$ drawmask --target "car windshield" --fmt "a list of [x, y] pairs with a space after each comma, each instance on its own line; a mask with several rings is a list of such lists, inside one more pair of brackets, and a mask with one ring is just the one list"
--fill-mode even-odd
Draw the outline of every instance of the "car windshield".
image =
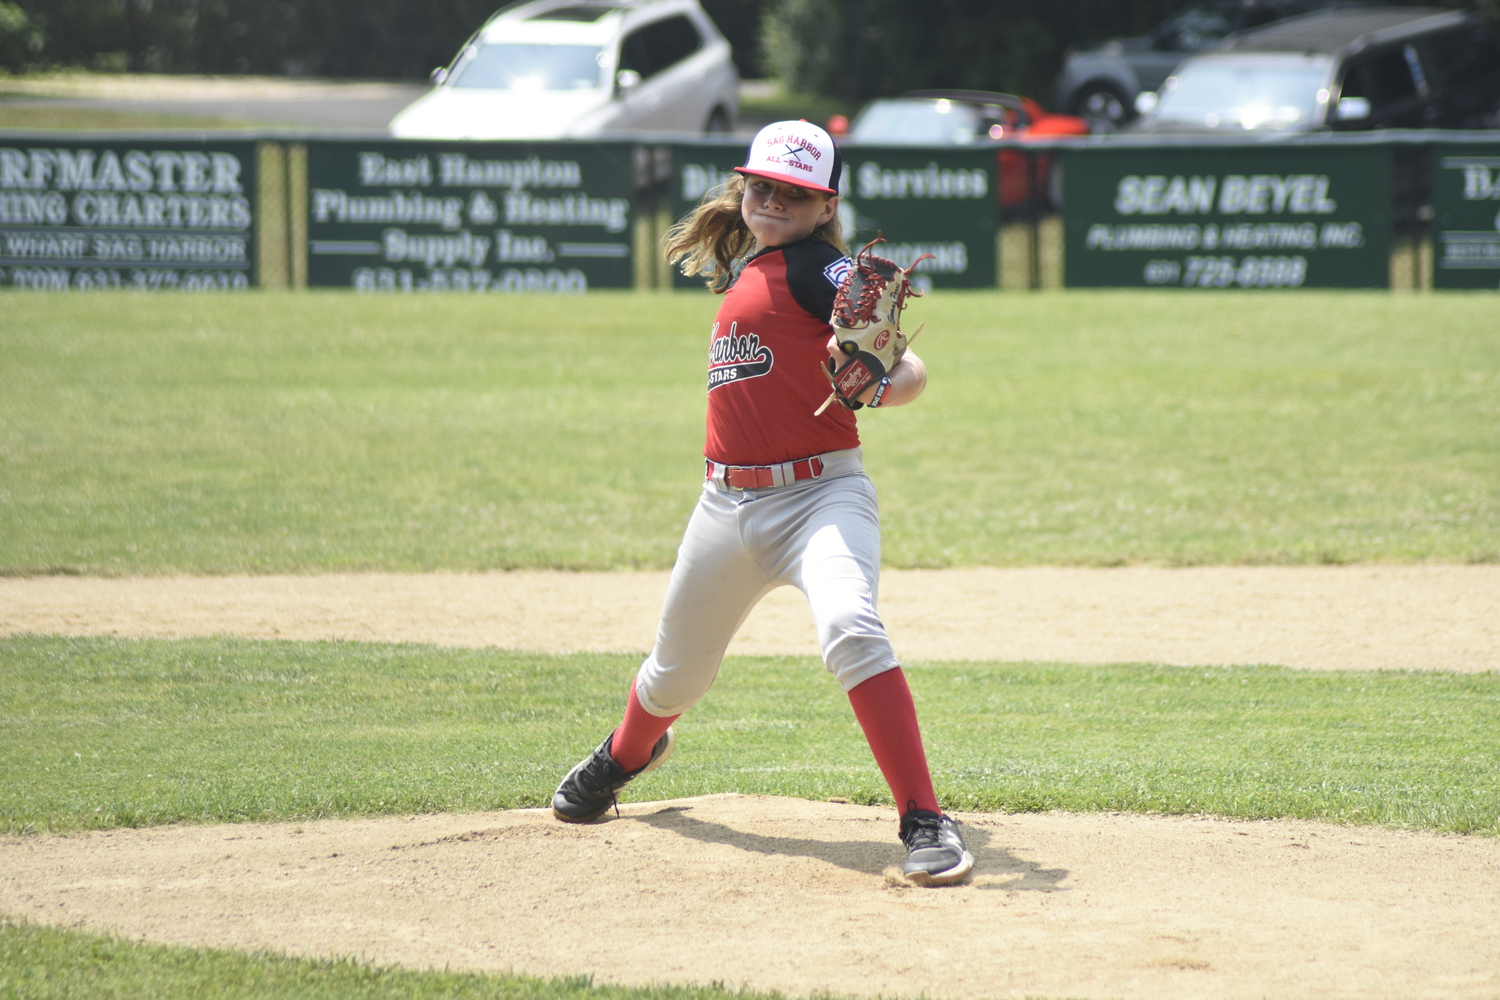
[[1326, 58], [1288, 55], [1248, 59], [1210, 58], [1187, 62], [1163, 85], [1154, 120], [1211, 127], [1270, 128], [1306, 127], [1318, 120], [1322, 104], [1327, 100], [1330, 63]]
[[876, 100], [864, 109], [851, 125], [848, 138], [853, 141], [899, 144], [967, 144], [975, 141], [980, 119], [979, 111], [971, 106], [946, 100]]
[[518, 43], [491, 43], [471, 46], [466, 50], [454, 75], [453, 86], [461, 88], [543, 91], [594, 89], [602, 85], [601, 48], [597, 46], [569, 44]]

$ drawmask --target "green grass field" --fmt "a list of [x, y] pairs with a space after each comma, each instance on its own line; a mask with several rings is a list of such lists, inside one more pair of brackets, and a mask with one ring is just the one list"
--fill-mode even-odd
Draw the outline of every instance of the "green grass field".
[[[579, 299], [417, 297], [260, 293], [238, 297], [7, 294], [0, 350], [0, 568], [11, 574], [648, 567], [669, 566], [701, 474], [703, 352], [715, 301], [706, 295], [595, 294]], [[918, 347], [932, 370], [931, 389], [917, 405], [863, 420], [869, 467], [882, 493], [886, 561], [893, 566], [1491, 561], [1500, 558], [1500, 351], [1493, 295], [1093, 293], [1022, 294], [942, 292], [913, 306], [911, 318], [929, 323]]]
[[[20, 637], [0, 640], [7, 681], [0, 693], [0, 830], [30, 832], [194, 822], [278, 821], [340, 816], [544, 806], [561, 775], [613, 728], [640, 657], [632, 654], [552, 656], [406, 645]], [[1270, 667], [1214, 668], [945, 663], [908, 665], [940, 798], [948, 807], [977, 810], [1100, 810], [1304, 818], [1491, 835], [1500, 834], [1500, 676], [1432, 673], [1310, 673]], [[890, 798], [840, 689], [815, 659], [734, 657], [706, 700], [676, 723], [683, 754], [629, 793], [636, 799], [672, 798], [729, 791], [887, 803]]]
[[592, 984], [591, 977], [544, 979], [511, 975], [421, 971], [374, 966], [347, 959], [321, 961], [289, 958], [272, 954], [154, 945], [107, 936], [0, 919], [0, 998], [7, 1000], [204, 1000], [419, 1000], [730, 1000], [778, 1000], [780, 995], [726, 990], [719, 986], [630, 988]]
[[[592, 294], [584, 299], [361, 298], [339, 292], [240, 296], [4, 295], [0, 340], [0, 572], [112, 574], [669, 566], [701, 475], [703, 348], [716, 301], [705, 295]], [[886, 561], [896, 566], [1494, 561], [1500, 558], [1500, 351], [1493, 295], [1090, 293], [943, 293], [913, 305], [932, 388], [917, 406], [864, 419], [868, 466], [881, 491]], [[0, 830], [29, 833], [165, 823], [293, 819], [540, 805], [562, 773], [614, 724], [637, 656], [538, 656], [376, 644], [118, 640], [26, 635], [0, 639]], [[1109, 810], [1304, 818], [1500, 836], [1500, 676], [1031, 664], [908, 664], [941, 796], [951, 808]], [[599, 1000], [713, 1000], [723, 989], [616, 990], [574, 981], [430, 973], [145, 944], [0, 919], [0, 997], [476, 997]], [[659, 799], [723, 790], [882, 802], [887, 794], [842, 695], [817, 663], [793, 657], [732, 659], [708, 699], [677, 725], [686, 752], [631, 793]]]

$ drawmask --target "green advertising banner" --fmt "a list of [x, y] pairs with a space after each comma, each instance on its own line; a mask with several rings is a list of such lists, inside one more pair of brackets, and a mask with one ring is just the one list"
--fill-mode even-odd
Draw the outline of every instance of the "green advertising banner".
[[845, 182], [841, 189], [846, 231], [853, 226], [851, 245], [873, 239], [879, 230], [888, 242], [875, 251], [905, 267], [926, 253], [934, 257], [918, 264], [913, 285], [928, 287], [995, 287], [997, 278], [996, 239], [998, 216], [997, 152], [993, 149], [951, 149], [845, 146]]
[[[744, 164], [749, 144], [746, 140], [673, 144], [662, 153], [668, 179], [665, 184], [664, 196], [660, 200], [671, 221], [681, 219], [698, 204], [706, 193], [729, 180], [733, 176], [732, 167]], [[685, 276], [673, 268], [671, 286], [677, 289], [704, 289], [704, 279], [699, 276]]]
[[[886, 241], [874, 251], [905, 267], [925, 254], [933, 257], [918, 264], [913, 283], [918, 287], [995, 287], [997, 274], [996, 245], [998, 202], [995, 149], [844, 146], [840, 209], [846, 238], [852, 249], [882, 233]], [[728, 178], [733, 167], [743, 163], [748, 143], [679, 145], [672, 148], [672, 180], [669, 193], [672, 218], [679, 218], [697, 204], [705, 192]], [[674, 278], [677, 287], [702, 287], [701, 279]]]
[[1433, 287], [1453, 289], [1500, 289], [1500, 142], [1483, 145], [1437, 147], [1432, 150], [1431, 195], [1433, 211], [1434, 255]]
[[0, 137], [0, 287], [57, 290], [82, 290], [111, 288], [205, 290], [248, 288], [255, 280], [253, 197], [256, 187], [254, 143], [183, 139], [118, 141], [51, 137], [28, 140]]
[[374, 291], [441, 291], [561, 294], [632, 286], [631, 229], [634, 198], [633, 147], [627, 144], [557, 143], [421, 142], [383, 141], [321, 141], [308, 145], [308, 285]]
[[1065, 284], [1069, 287], [1185, 287], [1206, 288], [1387, 287], [1391, 233], [1391, 153], [1388, 147], [1183, 147], [1078, 149], [1065, 151]]

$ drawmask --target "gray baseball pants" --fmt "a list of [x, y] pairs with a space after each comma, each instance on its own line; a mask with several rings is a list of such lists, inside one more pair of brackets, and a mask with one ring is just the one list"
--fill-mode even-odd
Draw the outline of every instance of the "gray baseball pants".
[[825, 663], [846, 691], [875, 675], [899, 666], [876, 609], [880, 560], [878, 503], [873, 483], [864, 475], [859, 448], [825, 454], [822, 476], [783, 487], [740, 491], [706, 482], [681, 544], [667, 591], [654, 649], [638, 671], [635, 693], [643, 708], [657, 716], [677, 715], [696, 704], [713, 684], [728, 643], [758, 601], [776, 587], [791, 585], [803, 591], [811, 607]]

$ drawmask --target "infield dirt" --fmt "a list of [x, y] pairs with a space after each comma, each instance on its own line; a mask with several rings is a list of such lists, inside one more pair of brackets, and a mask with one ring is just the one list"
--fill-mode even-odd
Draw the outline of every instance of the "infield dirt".
[[899, 878], [893, 814], [879, 808], [774, 798], [714, 797], [623, 806], [620, 818], [584, 827], [560, 824], [540, 810], [266, 826], [177, 827], [0, 841], [0, 909], [18, 916], [168, 942], [319, 956], [349, 954], [380, 963], [593, 976], [598, 983], [714, 982], [806, 995], [820, 991], [860, 995], [953, 997], [1328, 998], [1495, 997], [1500, 988], [1500, 843], [1490, 840], [1311, 824], [1097, 814], [961, 815], [978, 862], [968, 885], [944, 889], [907, 888]]
[[[167, 942], [362, 958], [382, 963], [575, 975], [612, 983], [713, 982], [783, 991], [901, 997], [1500, 997], [1500, 840], [1298, 822], [1099, 814], [960, 814], [977, 857], [976, 876], [962, 887], [924, 891], [901, 883], [894, 816], [884, 809], [776, 798], [718, 796], [622, 806], [621, 817], [591, 827], [563, 826], [541, 810], [307, 823], [118, 830], [63, 837], [0, 837], [0, 913]], [[1500, 566], [886, 571], [882, 608], [905, 658], [1091, 662], [1276, 663], [1303, 668], [1500, 669]], [[412, 641], [554, 650], [647, 648], [665, 574], [514, 573], [470, 575], [0, 580], [0, 631], [170, 636], [207, 634]], [[815, 652], [801, 595], [781, 590], [753, 615], [732, 653]]]
[[[1500, 669], [1500, 565], [1341, 566], [1337, 567], [1051, 568], [883, 571], [880, 607], [900, 656], [910, 662], [951, 660], [1200, 664], [1275, 664], [1305, 669], [1426, 669], [1476, 671]], [[260, 638], [400, 641], [555, 652], [650, 649], [668, 575], [664, 572], [584, 573], [518, 571], [468, 574], [80, 578], [67, 576], [0, 579], [0, 634], [37, 633], [170, 637], [221, 634]], [[819, 655], [806, 600], [798, 591], [785, 587], [768, 596], [744, 624], [729, 653]]]

